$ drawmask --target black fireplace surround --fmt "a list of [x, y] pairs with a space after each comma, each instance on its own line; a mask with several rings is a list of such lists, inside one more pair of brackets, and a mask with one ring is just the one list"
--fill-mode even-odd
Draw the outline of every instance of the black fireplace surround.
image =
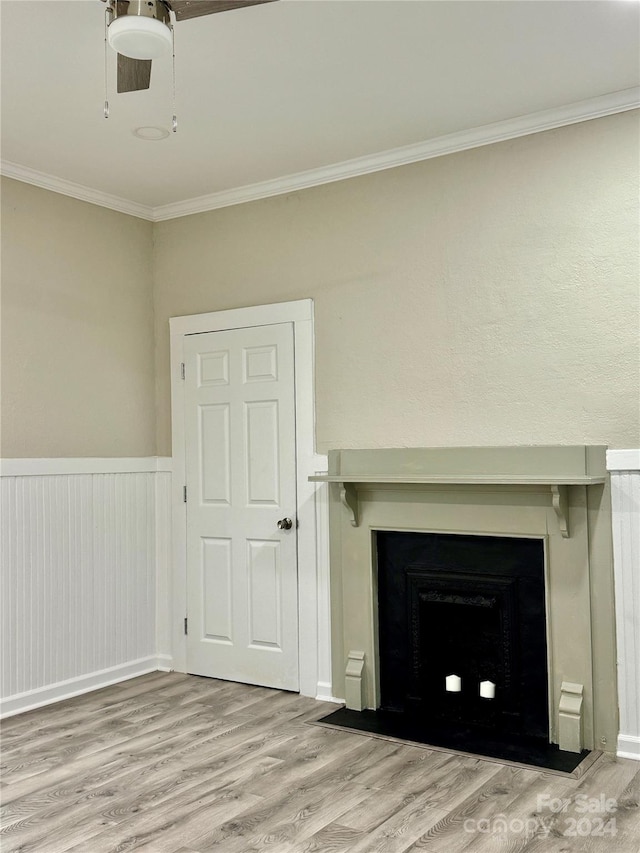
[[[379, 531], [377, 535], [378, 599], [381, 710], [402, 713], [425, 730], [454, 729], [478, 735], [495, 733], [549, 739], [548, 682], [543, 541], [539, 539]], [[495, 698], [480, 697], [480, 682], [489, 681], [495, 685]], [[461, 679], [460, 693], [446, 690], [446, 676], [455, 675]]]

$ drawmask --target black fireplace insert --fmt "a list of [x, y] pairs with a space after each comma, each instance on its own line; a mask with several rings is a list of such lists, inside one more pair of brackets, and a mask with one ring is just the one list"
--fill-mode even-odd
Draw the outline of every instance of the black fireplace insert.
[[588, 749], [578, 753], [563, 751], [549, 741], [549, 707], [544, 545], [542, 539], [471, 535], [382, 531], [376, 532], [380, 697], [379, 709], [358, 711], [342, 708], [321, 719], [317, 723], [570, 773], [589, 755]]
[[424, 728], [456, 725], [480, 732], [498, 732], [549, 738], [548, 685], [543, 541], [538, 539], [423, 533], [377, 532], [378, 600], [381, 709], [405, 713]]

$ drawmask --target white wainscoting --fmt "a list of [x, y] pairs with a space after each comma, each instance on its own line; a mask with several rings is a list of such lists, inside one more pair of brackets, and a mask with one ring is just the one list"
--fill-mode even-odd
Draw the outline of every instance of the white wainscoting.
[[10, 715], [161, 668], [171, 668], [166, 615], [170, 544], [169, 540], [170, 466], [168, 460], [154, 459], [115, 459], [3, 460], [0, 493], [2, 584], [2, 690], [1, 714]]
[[614, 450], [607, 453], [607, 466], [611, 473], [611, 487], [615, 583], [620, 724], [620, 733], [618, 739], [618, 756], [640, 760], [640, 450]]
[[[140, 459], [56, 459], [2, 460], [0, 484], [2, 696], [0, 714], [14, 714], [148, 672], [172, 669], [171, 632], [171, 459], [144, 458]], [[640, 449], [608, 452], [612, 497], [618, 648], [620, 724], [618, 755], [640, 760]], [[327, 517], [326, 486], [315, 491], [318, 581], [318, 698], [331, 699]], [[317, 458], [319, 470], [325, 460]]]
[[171, 595], [172, 578], [171, 571], [172, 549], [171, 533], [172, 529], [171, 504], [171, 495], [172, 477], [169, 459], [163, 469], [159, 468], [155, 481], [155, 555], [156, 577], [155, 615], [156, 623], [156, 650], [158, 661], [158, 669], [165, 671], [173, 670], [173, 661], [171, 639], [172, 600]]

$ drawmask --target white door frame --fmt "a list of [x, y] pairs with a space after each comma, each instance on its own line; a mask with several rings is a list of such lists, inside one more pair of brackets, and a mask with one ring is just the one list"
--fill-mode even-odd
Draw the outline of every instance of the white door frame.
[[172, 490], [172, 526], [173, 552], [171, 629], [173, 669], [186, 673], [186, 645], [184, 631], [187, 573], [186, 546], [186, 505], [183, 498], [183, 488], [186, 483], [185, 460], [184, 385], [181, 371], [184, 335], [285, 323], [293, 324], [295, 363], [296, 454], [298, 538], [298, 588], [305, 593], [298, 596], [300, 694], [307, 696], [331, 698], [330, 645], [329, 580], [327, 550], [328, 533], [323, 498], [319, 500], [316, 485], [308, 481], [309, 475], [326, 468], [326, 457], [315, 455], [313, 300], [306, 299], [294, 301], [170, 318], [172, 443], [173, 465]]

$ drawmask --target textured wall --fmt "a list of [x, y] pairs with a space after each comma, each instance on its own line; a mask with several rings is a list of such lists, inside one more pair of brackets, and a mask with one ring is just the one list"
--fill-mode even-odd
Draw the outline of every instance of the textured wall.
[[555, 443], [603, 443], [612, 446], [639, 446], [639, 397], [638, 114], [626, 113], [288, 195], [156, 224], [154, 258], [158, 431], [157, 453], [170, 453], [168, 317], [306, 297], [316, 300], [317, 449], [348, 447]]
[[[2, 338], [2, 456], [130, 456], [170, 453], [168, 317], [311, 296], [316, 306], [318, 450], [346, 447], [553, 443], [604, 443], [614, 447], [639, 445], [638, 115], [627, 113], [283, 196], [155, 225], [11, 180], [3, 179]], [[154, 441], [152, 259], [155, 290], [157, 445]]]
[[2, 457], [144, 456], [154, 453], [153, 310], [151, 287], [152, 223], [5, 178], [2, 184]]

